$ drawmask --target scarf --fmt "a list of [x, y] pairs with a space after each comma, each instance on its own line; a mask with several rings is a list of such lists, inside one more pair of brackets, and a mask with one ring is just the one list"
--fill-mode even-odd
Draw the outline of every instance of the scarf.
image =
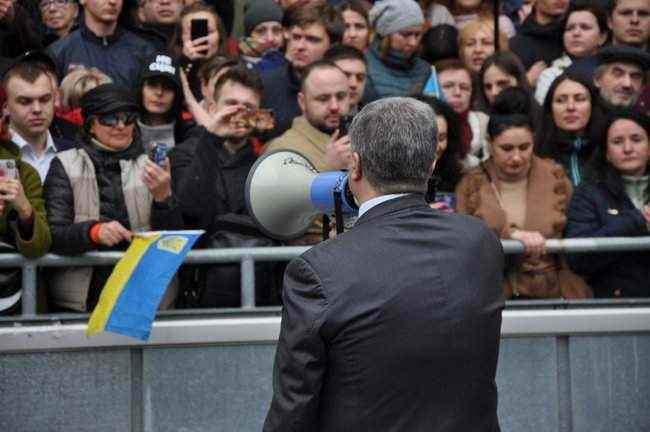
[[464, 159], [470, 151], [473, 138], [473, 133], [468, 118], [470, 110], [469, 110], [459, 115], [460, 122], [461, 142], [461, 150], [460, 159]]

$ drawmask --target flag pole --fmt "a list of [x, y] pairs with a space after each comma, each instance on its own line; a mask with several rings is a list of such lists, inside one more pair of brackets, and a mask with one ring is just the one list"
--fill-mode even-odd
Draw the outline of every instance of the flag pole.
[[500, 39], [499, 35], [500, 31], [499, 26], [500, 4], [500, 0], [493, 0], [493, 5], [494, 27], [494, 35], [495, 51], [500, 51]]

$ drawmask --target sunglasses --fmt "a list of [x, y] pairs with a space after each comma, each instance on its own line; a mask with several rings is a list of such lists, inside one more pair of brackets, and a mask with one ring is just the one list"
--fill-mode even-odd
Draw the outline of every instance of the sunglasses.
[[113, 127], [117, 126], [121, 122], [125, 126], [129, 126], [135, 123], [137, 117], [137, 113], [133, 112], [126, 113], [122, 112], [121, 113], [117, 113], [102, 115], [97, 116], [97, 120], [101, 125], [109, 127]]

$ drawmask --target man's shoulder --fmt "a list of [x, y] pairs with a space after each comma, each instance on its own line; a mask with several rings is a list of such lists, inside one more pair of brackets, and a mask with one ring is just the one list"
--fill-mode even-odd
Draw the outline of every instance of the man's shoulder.
[[148, 41], [130, 30], [122, 29], [122, 34], [119, 40], [123, 42], [127, 45], [141, 49], [149, 50], [153, 50], [153, 45]]
[[299, 150], [301, 146], [301, 142], [305, 139], [304, 135], [300, 132], [301, 131], [293, 126], [292, 127], [283, 133], [283, 134], [269, 142], [266, 148], [265, 153], [270, 151], [277, 150]]
[[58, 40], [50, 45], [47, 50], [51, 55], [56, 56], [65, 49], [78, 47], [81, 42], [81, 34], [79, 29], [72, 32], [65, 37]]
[[288, 64], [282, 64], [281, 66], [268, 70], [260, 72], [260, 75], [264, 83], [276, 83], [285, 81], [288, 83], [289, 72], [288, 69]]

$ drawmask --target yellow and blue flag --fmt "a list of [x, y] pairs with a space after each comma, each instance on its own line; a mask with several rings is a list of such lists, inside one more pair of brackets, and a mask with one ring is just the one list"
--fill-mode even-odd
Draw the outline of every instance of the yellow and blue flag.
[[87, 335], [92, 335], [105, 330], [143, 340], [148, 339], [156, 312], [167, 287], [183, 260], [203, 231], [165, 231], [142, 233], [135, 233], [130, 246], [123, 257], [116, 265], [101, 293], [98, 303], [91, 316], [88, 324]]

